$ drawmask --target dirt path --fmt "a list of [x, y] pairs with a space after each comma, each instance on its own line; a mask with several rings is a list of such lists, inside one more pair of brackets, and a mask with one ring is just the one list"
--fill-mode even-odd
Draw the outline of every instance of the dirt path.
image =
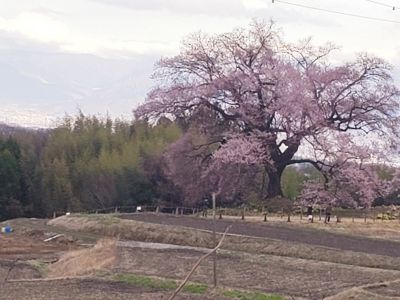
[[[311, 229], [294, 228], [279, 226], [269, 223], [259, 223], [225, 220], [217, 220], [216, 225], [217, 232], [223, 232], [228, 225], [233, 225], [229, 233], [235, 234], [275, 239], [280, 240], [303, 243], [327, 247], [342, 250], [346, 250], [365, 253], [396, 257], [400, 257], [400, 243], [391, 241], [381, 240], [344, 235]], [[182, 226], [205, 230], [212, 230], [212, 225], [211, 218], [207, 219], [184, 216], [156, 215], [154, 214], [123, 214], [121, 218], [166, 225]]]

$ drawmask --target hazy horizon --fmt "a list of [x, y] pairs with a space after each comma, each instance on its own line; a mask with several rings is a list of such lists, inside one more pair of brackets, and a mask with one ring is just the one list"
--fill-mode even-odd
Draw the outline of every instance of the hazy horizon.
[[[18, 4], [4, 1], [0, 15], [0, 122], [37, 127], [53, 126], [56, 119], [66, 114], [74, 114], [80, 109], [86, 114], [97, 114], [132, 119], [132, 108], [143, 101], [152, 84], [150, 77], [155, 62], [163, 56], [178, 54], [180, 41], [192, 32], [201, 31], [209, 34], [230, 31], [236, 27], [248, 25], [254, 18], [268, 20], [273, 19], [282, 30], [286, 40], [293, 41], [310, 36], [319, 44], [330, 41], [341, 47], [341, 51], [333, 58], [338, 61], [345, 61], [358, 52], [368, 52], [381, 57], [394, 66], [394, 74], [397, 85], [400, 86], [400, 24], [327, 13], [276, 2], [256, 0], [209, 0], [201, 2], [149, 0], [145, 1], [107, 0], [52, 1], [46, 0], [33, 1], [21, 0]], [[394, 10], [365, 1], [336, 1], [294, 0], [293, 3], [394, 21], [399, 19], [400, 10]]]

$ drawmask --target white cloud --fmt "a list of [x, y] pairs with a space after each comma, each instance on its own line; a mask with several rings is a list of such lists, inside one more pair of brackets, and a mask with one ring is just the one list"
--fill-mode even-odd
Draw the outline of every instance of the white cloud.
[[59, 21], [54, 18], [40, 13], [32, 12], [23, 12], [15, 18], [10, 19], [0, 18], [0, 29], [9, 32], [22, 34], [28, 38], [40, 41], [45, 43], [54, 42], [62, 43], [69, 39], [70, 35], [67, 25]]
[[201, 1], [179, 0], [137, 0], [133, 1], [129, 0], [91, 0], [91, 1], [113, 6], [118, 6], [134, 10], [157, 11], [167, 11], [175, 14], [206, 15], [229, 16], [243, 14], [245, 7], [241, 0], [229, 0], [229, 3], [225, 0], [205, 0]]

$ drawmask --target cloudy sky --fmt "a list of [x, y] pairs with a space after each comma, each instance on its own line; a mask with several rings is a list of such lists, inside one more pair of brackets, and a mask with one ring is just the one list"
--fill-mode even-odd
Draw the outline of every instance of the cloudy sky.
[[[199, 31], [214, 33], [229, 31], [236, 27], [248, 25], [252, 19], [274, 20], [282, 29], [287, 40], [294, 41], [311, 35], [316, 43], [333, 42], [343, 49], [334, 59], [348, 60], [358, 52], [368, 52], [381, 56], [394, 66], [394, 75], [400, 86], [400, 2], [396, 0], [379, 0], [375, 1], [361, 0], [290, 0], [286, 1], [256, 0], [37, 0], [0, 0], [0, 121], [31, 126], [51, 126], [56, 118], [66, 113], [73, 113], [80, 109], [87, 113], [130, 118], [132, 109], [143, 100], [151, 85], [150, 75], [154, 64], [159, 57], [177, 54], [180, 42], [189, 33]], [[381, 21], [330, 13], [300, 6], [306, 6], [385, 20]], [[387, 6], [398, 5], [395, 10]]]

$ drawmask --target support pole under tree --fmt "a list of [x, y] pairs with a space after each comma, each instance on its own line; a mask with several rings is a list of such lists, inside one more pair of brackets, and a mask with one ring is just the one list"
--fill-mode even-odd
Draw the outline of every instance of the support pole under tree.
[[[212, 194], [213, 218], [213, 246], [215, 247], [217, 246], [216, 231], [216, 194], [214, 191]], [[215, 251], [213, 257], [213, 282], [215, 288], [217, 285], [217, 251]]]

